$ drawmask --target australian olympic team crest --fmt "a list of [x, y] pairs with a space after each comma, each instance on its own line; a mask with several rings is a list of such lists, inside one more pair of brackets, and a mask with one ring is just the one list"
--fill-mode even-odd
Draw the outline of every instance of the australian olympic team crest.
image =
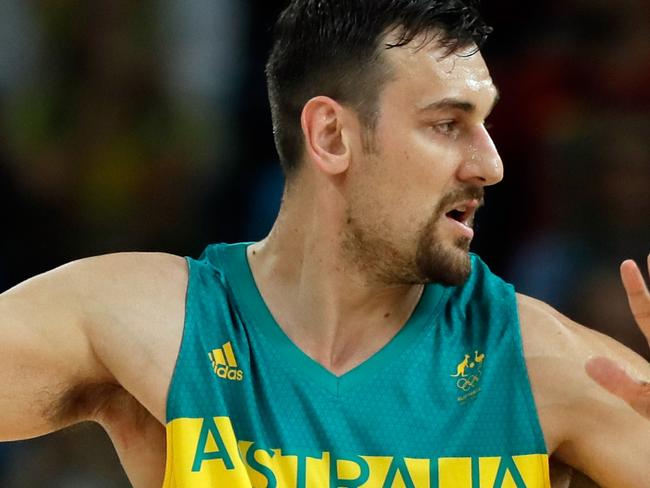
[[482, 370], [486, 355], [476, 350], [471, 354], [465, 354], [463, 360], [457, 365], [455, 374], [449, 375], [456, 379], [456, 386], [458, 389], [458, 395], [457, 399], [460, 404], [474, 398], [480, 391], [480, 382]]

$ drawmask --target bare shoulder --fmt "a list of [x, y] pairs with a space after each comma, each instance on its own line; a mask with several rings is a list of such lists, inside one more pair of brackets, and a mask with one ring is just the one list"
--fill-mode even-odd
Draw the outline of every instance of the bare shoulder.
[[133, 486], [161, 486], [165, 460], [165, 435], [163, 425], [165, 421], [167, 393], [182, 338], [188, 273], [186, 261], [182, 257], [161, 253], [119, 253], [84, 259], [65, 266], [59, 271], [77, 292], [84, 319], [83, 327], [96, 357], [110, 374], [110, 380], [93, 383], [81, 383], [70, 388], [58, 403], [63, 418], [90, 418], [99, 422], [110, 436]]
[[[647, 424], [639, 422], [639, 417], [629, 406], [597, 385], [586, 373], [585, 364], [592, 356], [604, 356], [613, 359], [637, 378], [650, 379], [650, 370], [645, 360], [631, 350], [607, 336], [576, 323], [541, 301], [522, 295], [517, 296], [525, 358], [540, 419], [549, 451], [568, 464], [587, 474], [603, 486], [612, 486], [611, 479], [622, 480], [635, 473], [636, 466], [629, 461], [639, 454], [635, 443], [639, 438], [650, 434]], [[618, 474], [619, 470], [626, 473], [623, 478]]]
[[[518, 293], [517, 298], [519, 315], [525, 355], [529, 366], [550, 367], [554, 361], [569, 361], [584, 366], [584, 362], [592, 356], [603, 356], [612, 358], [623, 363], [629, 371], [643, 377], [647, 369], [647, 363], [642, 357], [608, 336], [575, 322], [542, 301]], [[588, 378], [582, 367], [576, 374], [580, 377]]]
[[43, 434], [82, 420], [94, 419], [106, 400], [119, 394], [119, 389], [127, 391], [158, 420], [164, 419], [165, 396], [183, 331], [185, 290], [187, 286], [187, 268], [182, 258], [161, 254], [141, 254], [125, 253], [79, 260], [34, 277], [0, 294], [0, 371], [0, 440], [19, 439]]
[[90, 258], [69, 264], [69, 278], [77, 283], [75, 288], [79, 289], [86, 319], [85, 328], [98, 358], [111, 373], [117, 383], [137, 399], [153, 416], [163, 423], [165, 414], [166, 394], [173, 370], [183, 331], [188, 271], [186, 261], [178, 256], [161, 253], [120, 253]]
[[187, 278], [187, 268], [184, 258], [172, 254], [148, 252], [123, 252], [90, 257], [73, 261], [54, 270], [49, 274], [65, 274], [67, 278], [88, 286], [90, 292], [99, 287], [110, 287], [112, 283], [126, 280], [143, 283], [159, 281], [160, 285], [177, 285], [179, 281]]

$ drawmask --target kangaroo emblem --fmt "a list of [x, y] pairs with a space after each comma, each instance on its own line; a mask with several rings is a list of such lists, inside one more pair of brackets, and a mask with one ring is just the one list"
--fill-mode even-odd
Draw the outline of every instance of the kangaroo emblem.
[[450, 375], [453, 377], [466, 377], [465, 371], [469, 366], [470, 355], [469, 354], [465, 354], [465, 358], [464, 359], [461, 363], [457, 365], [457, 370], [456, 374]]
[[485, 357], [485, 355], [484, 353], [479, 355], [478, 351], [475, 351], [475, 355], [474, 362], [480, 365], [483, 361]]
[[481, 390], [479, 383], [482, 375], [482, 367], [486, 358], [486, 354], [482, 353], [475, 349], [473, 355], [471, 352], [464, 355], [464, 360], [457, 365], [456, 374], [449, 375], [455, 378], [456, 387], [460, 390], [457, 397], [458, 403], [463, 403], [471, 399], [474, 399]]

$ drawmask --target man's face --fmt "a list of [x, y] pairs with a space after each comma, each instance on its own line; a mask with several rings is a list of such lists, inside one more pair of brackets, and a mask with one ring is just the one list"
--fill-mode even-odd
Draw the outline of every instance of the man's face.
[[468, 252], [473, 233], [474, 214], [482, 202], [484, 187], [499, 182], [504, 175], [501, 160], [484, 124], [497, 98], [497, 92], [481, 54], [467, 56], [462, 53], [444, 56], [444, 51], [434, 42], [418, 49], [417, 39], [412, 45], [388, 50], [384, 57], [392, 70], [392, 76], [380, 92], [378, 121], [373, 134], [373, 150], [369, 152], [360, 143], [354, 146], [348, 179], [349, 199], [344, 250], [356, 263], [381, 282], [395, 284], [437, 282], [445, 284], [460, 284], [466, 280], [471, 269]]

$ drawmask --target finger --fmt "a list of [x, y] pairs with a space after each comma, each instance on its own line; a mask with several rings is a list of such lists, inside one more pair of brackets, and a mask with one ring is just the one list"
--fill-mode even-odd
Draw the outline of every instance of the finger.
[[590, 377], [608, 391], [622, 399], [643, 416], [650, 419], [650, 384], [645, 382], [641, 382], [634, 379], [621, 367], [611, 360], [603, 357], [597, 357], [588, 360], [585, 366], [586, 371]]
[[[639, 326], [646, 337], [650, 342], [650, 294], [639, 268], [633, 260], [625, 260], [621, 266], [621, 277], [627, 295], [630, 308]], [[650, 264], [650, 256], [649, 258], [649, 266]]]
[[[631, 294], [639, 294], [643, 292], [647, 292], [647, 288], [640, 270], [635, 261], [630, 259], [624, 261], [621, 266], [621, 275], [626, 291]], [[650, 263], [650, 257], [649, 259], [649, 265]]]

